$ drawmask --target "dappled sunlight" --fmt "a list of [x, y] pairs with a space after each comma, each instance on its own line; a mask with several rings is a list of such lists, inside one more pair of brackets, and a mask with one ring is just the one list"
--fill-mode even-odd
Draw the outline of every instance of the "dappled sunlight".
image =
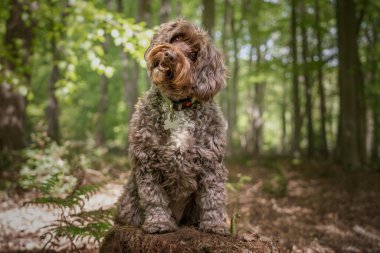
[[[39, 237], [47, 231], [45, 227], [50, 225], [56, 220], [60, 218], [61, 211], [57, 208], [51, 207], [51, 208], [33, 205], [21, 206], [24, 203], [10, 203], [9, 208], [3, 205], [0, 209], [0, 229], [2, 232], [2, 236], [0, 239], [0, 250], [12, 249], [25, 250], [41, 249], [49, 238], [42, 239]], [[106, 185], [84, 202], [84, 210], [96, 210], [100, 208], [105, 209], [114, 206], [121, 193], [123, 186], [119, 184], [111, 183]], [[68, 241], [62, 238], [60, 242], [60, 246], [63, 250], [68, 247]], [[94, 243], [86, 245], [87, 249], [98, 247]], [[83, 242], [78, 242], [78, 246], [83, 246]], [[30, 194], [28, 198], [32, 197]], [[22, 201], [28, 201], [27, 199]]]
[[[99, 243], [114, 225], [113, 216], [119, 199], [130, 203], [119, 202], [119, 212], [128, 211], [120, 223], [133, 221], [151, 232], [175, 230], [170, 214], [178, 224], [188, 219], [211, 231], [224, 233], [224, 203], [233, 240], [252, 241], [261, 240], [280, 245], [280, 253], [380, 252], [380, 0], [221, 0], [217, 1], [123, 0], [0, 0], [0, 253], [35, 253], [47, 249], [53, 252], [98, 252]], [[120, 197], [124, 192], [135, 199]], [[222, 167], [228, 170], [227, 183]], [[206, 244], [202, 251], [213, 252]], [[152, 190], [142, 191], [144, 184]]]
[[[319, 168], [319, 170], [329, 169], [331, 174], [342, 181], [338, 184], [329, 177], [320, 177], [314, 167], [307, 168], [302, 163], [298, 165], [301, 169], [290, 169], [282, 165], [282, 171], [275, 170], [253, 162], [253, 168], [245, 169], [245, 175], [252, 177], [252, 182], [246, 182], [239, 192], [240, 197], [238, 204], [236, 198], [230, 200], [228, 207], [229, 213], [237, 212], [241, 215], [237, 221], [240, 234], [260, 234], [266, 236], [278, 238], [283, 246], [292, 252], [334, 252], [342, 250], [350, 252], [362, 252], [362, 248], [374, 250], [380, 246], [380, 228], [376, 225], [380, 218], [374, 205], [380, 189], [372, 184], [378, 180], [379, 175], [373, 175], [359, 180], [363, 181], [348, 193], [345, 184], [355, 179], [356, 175], [345, 175], [332, 168]], [[285, 175], [286, 185], [286, 194], [278, 198], [275, 191], [269, 191], [265, 187], [277, 172]], [[375, 220], [368, 218], [368, 214], [373, 214]], [[234, 167], [232, 171], [240, 171], [239, 168]], [[369, 179], [373, 183], [366, 183]], [[302, 175], [307, 173], [307, 177]]]
[[272, 198], [271, 203], [273, 210], [274, 210], [280, 214], [285, 215], [293, 215], [293, 216], [306, 214], [310, 214], [312, 213], [311, 209], [307, 208], [303, 208], [298, 206], [291, 206], [285, 207], [287, 206], [281, 207], [279, 206], [276, 200], [277, 199], [273, 199]]

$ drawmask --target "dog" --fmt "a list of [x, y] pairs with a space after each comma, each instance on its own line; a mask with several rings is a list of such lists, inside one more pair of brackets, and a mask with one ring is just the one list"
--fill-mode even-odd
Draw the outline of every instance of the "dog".
[[131, 175], [118, 202], [115, 218], [116, 224], [140, 227], [147, 233], [162, 233], [175, 231], [180, 224], [194, 226], [204, 231], [220, 234], [228, 234], [225, 209], [226, 195], [225, 183], [227, 179], [227, 171], [223, 163], [226, 141], [226, 122], [213, 98], [226, 84], [226, 70], [221, 54], [216, 48], [204, 30], [183, 19], [162, 24], [158, 29], [145, 53], [148, 72], [153, 84], [150, 89], [138, 102], [131, 119], [129, 130], [129, 155], [132, 166]]

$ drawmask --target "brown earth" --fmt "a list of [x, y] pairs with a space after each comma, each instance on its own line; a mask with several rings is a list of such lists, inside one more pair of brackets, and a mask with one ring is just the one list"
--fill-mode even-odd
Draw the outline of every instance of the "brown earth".
[[[258, 161], [248, 161], [242, 164], [228, 163], [230, 172], [228, 214], [238, 213], [240, 218], [237, 219], [237, 237], [250, 239], [264, 238], [268, 241], [278, 241], [284, 252], [380, 252], [380, 172], [356, 171], [347, 172], [328, 163], [315, 162], [301, 163], [285, 160], [284, 161], [266, 159]], [[38, 237], [43, 233], [43, 228], [57, 218], [59, 212], [55, 209], [30, 206], [24, 207], [22, 203], [33, 198], [35, 193], [9, 193], [4, 192], [1, 197], [0, 210], [0, 252], [40, 252], [46, 242]], [[95, 209], [101, 206], [112, 206], [121, 192], [123, 180], [115, 179], [91, 198], [87, 204], [88, 209]], [[83, 242], [77, 242], [81, 252], [97, 252], [99, 245]], [[68, 252], [68, 243], [62, 240], [61, 245], [55, 252]], [[251, 178], [248, 182], [247, 175]]]

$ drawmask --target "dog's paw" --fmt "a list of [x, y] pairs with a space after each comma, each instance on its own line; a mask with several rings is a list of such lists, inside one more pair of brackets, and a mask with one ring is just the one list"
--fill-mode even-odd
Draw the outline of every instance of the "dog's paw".
[[227, 224], [221, 223], [216, 223], [210, 222], [206, 221], [208, 222], [202, 222], [199, 224], [199, 228], [203, 231], [217, 234], [224, 235], [229, 235], [229, 231], [226, 225]]
[[146, 220], [142, 226], [142, 228], [145, 232], [150, 233], [163, 233], [172, 232], [177, 230], [177, 226], [172, 219], [162, 219], [160, 220], [152, 220], [148, 221]]

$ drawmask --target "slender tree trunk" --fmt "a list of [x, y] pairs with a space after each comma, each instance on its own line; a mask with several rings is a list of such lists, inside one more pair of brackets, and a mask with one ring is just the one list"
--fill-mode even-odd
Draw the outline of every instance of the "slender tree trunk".
[[[369, 140], [373, 143], [369, 146], [371, 146], [370, 155], [371, 160], [373, 164], [377, 164], [379, 167], [380, 155], [380, 102], [376, 94], [371, 94], [372, 99], [371, 103], [373, 120], [373, 129], [372, 140]], [[378, 60], [376, 56], [371, 55], [371, 82], [372, 86], [378, 85], [379, 80], [378, 76], [379, 66]], [[372, 30], [373, 37], [372, 44], [372, 52], [375, 53], [379, 42], [377, 31], [374, 27]]]
[[351, 168], [356, 169], [362, 167], [365, 162], [365, 139], [363, 135], [364, 131], [362, 121], [364, 112], [361, 104], [363, 100], [362, 93], [362, 80], [358, 50], [356, 25], [356, 20], [352, 17], [356, 16], [354, 0], [337, 0], [337, 18], [339, 58], [339, 72], [338, 79], [340, 91], [340, 122], [338, 140], [338, 159], [347, 169]]
[[[224, 6], [223, 23], [222, 32], [221, 45], [224, 57], [225, 63], [228, 69], [229, 64], [228, 49], [228, 47], [227, 42], [228, 42], [227, 38], [229, 37], [230, 31], [229, 27], [231, 23], [231, 17], [232, 13], [229, 4], [230, 6], [229, 0], [224, 0]], [[220, 101], [224, 115], [226, 115], [227, 119], [229, 119], [230, 118], [229, 113], [229, 104], [230, 96], [229, 98], [230, 92], [229, 93], [230, 87], [230, 83], [228, 78], [227, 81], [227, 86], [224, 91], [221, 92]], [[228, 133], [230, 132], [230, 128], [229, 126]], [[230, 136], [230, 134], [227, 135]], [[230, 138], [227, 139], [230, 140]]]
[[215, 17], [215, 0], [203, 0], [203, 10], [202, 21], [203, 25], [208, 32], [211, 38], [214, 38]]
[[[51, 20], [52, 37], [51, 40], [52, 62], [52, 68], [48, 85], [48, 102], [47, 106], [45, 110], [47, 125], [47, 133], [50, 138], [54, 141], [58, 143], [60, 142], [59, 116], [60, 110], [59, 106], [59, 102], [56, 96], [56, 83], [58, 82], [60, 74], [58, 63], [60, 56], [60, 50], [57, 45], [57, 39], [61, 39], [64, 35], [62, 30], [62, 26], [57, 24], [54, 20]], [[65, 19], [67, 15], [67, 11], [66, 10], [69, 5], [67, 0], [63, 2], [63, 9], [60, 16], [61, 20], [60, 19], [61, 24], [65, 24]]]
[[379, 83], [378, 72], [379, 74], [378, 54], [379, 56], [377, 48], [379, 40], [378, 37], [378, 30], [377, 21], [374, 17], [371, 11], [368, 16], [368, 24], [365, 29], [365, 35], [368, 42], [366, 53], [366, 61], [368, 65], [366, 76], [366, 83], [369, 88], [369, 91], [367, 95], [369, 108], [367, 110], [367, 118], [366, 141], [366, 149], [368, 158], [374, 166], [379, 166], [380, 154], [380, 109], [380, 103], [378, 98], [377, 87], [375, 86]]
[[[281, 134], [281, 153], [283, 154], [287, 154], [288, 150], [287, 145], [288, 140], [287, 137], [287, 123], [286, 119], [287, 105], [287, 94], [288, 92], [286, 87], [284, 87], [284, 91], [283, 95], [281, 99]], [[287, 79], [284, 73], [284, 84], [287, 84]]]
[[175, 7], [175, 11], [176, 17], [178, 17], [182, 16], [182, 2], [181, 0], [177, 0], [176, 3]]
[[231, 97], [230, 104], [229, 108], [230, 112], [228, 115], [229, 117], [228, 121], [229, 127], [228, 135], [230, 146], [234, 146], [233, 139], [233, 132], [236, 128], [237, 124], [237, 110], [238, 90], [238, 86], [239, 62], [239, 56], [238, 58], [239, 49], [238, 42], [239, 30], [236, 23], [236, 19], [233, 14], [235, 12], [232, 12], [231, 23], [231, 30], [233, 38], [232, 37], [233, 43], [233, 60], [231, 88], [230, 93], [231, 91]]
[[375, 110], [374, 112], [374, 116], [373, 127], [374, 131], [371, 148], [371, 159], [372, 163], [380, 169], [379, 160], [380, 162], [380, 114], [378, 110]]
[[[126, 119], [126, 124], [129, 123], [131, 117], [131, 113], [133, 113], [129, 110], [134, 108], [134, 104], [137, 100], [137, 93], [135, 94], [131, 94], [130, 91], [132, 89], [132, 93], [134, 91], [132, 88], [133, 88], [133, 84], [131, 79], [131, 72], [132, 74], [130, 60], [128, 56], [123, 50], [124, 49], [120, 48], [120, 54], [119, 52], [121, 65], [120, 67], [121, 71], [121, 76], [123, 84], [124, 98], [125, 103], [127, 108]], [[131, 17], [131, 13], [125, 13], [123, 2], [123, 0], [117, 0], [117, 12], [124, 14], [128, 17]], [[126, 142], [127, 146], [128, 144], [128, 138], [126, 138]], [[125, 135], [126, 137], [128, 136], [128, 132], [126, 132]], [[133, 10], [128, 10], [131, 11]]]
[[[99, 81], [100, 99], [98, 107], [97, 123], [96, 124], [97, 128], [96, 135], [96, 146], [100, 147], [105, 145], [106, 139], [106, 118], [108, 107], [108, 79], [106, 75], [103, 73], [100, 77]], [[109, 44], [109, 40], [108, 36], [106, 36], [106, 40], [103, 44], [103, 48], [104, 54], [107, 54]]]
[[[108, 79], [103, 73], [100, 77], [99, 83], [100, 89], [100, 99], [98, 107], [97, 127], [96, 140], [96, 145], [99, 147], [104, 146], [106, 140], [105, 133], [105, 125], [106, 117], [108, 106]], [[103, 48], [107, 47], [106, 43], [104, 43]]]
[[[140, 78], [139, 77], [141, 67], [138, 62], [134, 60], [132, 68], [132, 74], [129, 85], [125, 85], [125, 97], [127, 108], [127, 118], [128, 123], [134, 111], [134, 107], [138, 100], [138, 87]], [[151, 0], [137, 0], [136, 17], [136, 22], [146, 22], [148, 27], [151, 27]], [[146, 74], [146, 87], [148, 88], [150, 85], [150, 81]]]
[[[104, 146], [105, 142], [106, 142], [105, 131], [106, 126], [105, 128], [106, 117], [108, 106], [108, 79], [106, 75], [102, 74], [100, 77], [99, 83], [100, 93], [100, 99], [98, 107], [97, 124], [96, 123], [97, 128], [96, 137], [96, 145], [99, 147]], [[105, 39], [105, 41], [102, 46], [103, 47], [104, 55], [106, 55], [108, 50], [109, 44], [109, 38], [106, 34]], [[107, 9], [110, 10], [111, 8], [111, 1], [109, 0], [104, 0]]]
[[325, 94], [325, 90], [323, 81], [322, 60], [322, 41], [321, 37], [320, 16], [320, 3], [319, 5], [320, 0], [315, 0], [315, 4], [316, 26], [315, 28], [316, 32], [317, 44], [318, 66], [317, 72], [318, 86], [318, 90], [320, 101], [320, 109], [319, 107], [320, 115], [320, 139], [321, 143], [320, 147], [321, 155], [324, 157], [328, 156], [327, 138], [326, 127], [326, 109]]
[[301, 127], [300, 102], [299, 97], [299, 83], [298, 78], [297, 41], [297, 0], [291, 0], [291, 39], [290, 46], [292, 57], [292, 89], [293, 111], [293, 122], [292, 126], [293, 130], [292, 143], [292, 152], [294, 156], [300, 156], [300, 149]]
[[[34, 24], [34, 20], [30, 18], [27, 23], [23, 18], [26, 13], [28, 17], [32, 17], [29, 1], [10, 0], [8, 4], [9, 8], [9, 15], [6, 21], [5, 26], [4, 45], [8, 56], [0, 58], [2, 67], [0, 71], [0, 74], [4, 74], [6, 71], [10, 71], [17, 76], [20, 84], [29, 87], [31, 78], [29, 64], [29, 58], [32, 52], [32, 47], [33, 31], [30, 27]], [[26, 99], [12, 88], [11, 84], [4, 81], [0, 85], [0, 151], [10, 149], [10, 150], [22, 148], [25, 144]]]
[[309, 158], [312, 158], [314, 155], [314, 137], [313, 128], [312, 105], [312, 88], [310, 79], [308, 53], [309, 55], [306, 26], [306, 15], [305, 2], [306, 1], [302, 0], [300, 6], [300, 12], [302, 16], [301, 30], [302, 42], [302, 50], [303, 66], [303, 70], [305, 89], [306, 107], [307, 129], [307, 142], [308, 146], [307, 153]]
[[56, 37], [55, 31], [52, 36], [51, 44], [52, 54], [52, 69], [50, 75], [50, 79], [48, 85], [48, 102], [47, 106], [45, 110], [47, 123], [47, 133], [50, 138], [54, 141], [58, 143], [60, 139], [59, 132], [59, 105], [58, 100], [55, 93], [56, 89], [56, 84], [59, 79], [59, 69], [58, 65], [59, 55], [59, 49], [57, 48]]
[[[263, 138], [263, 104], [264, 98], [265, 84], [262, 80], [254, 84], [255, 89], [254, 100], [253, 98], [254, 103], [253, 110], [254, 108], [253, 115], [253, 137], [254, 135], [253, 144], [253, 151], [254, 155], [258, 155], [261, 153]], [[257, 73], [261, 73], [261, 65], [262, 57], [260, 49], [260, 45], [256, 47], [256, 52], [257, 58], [256, 67]]]
[[164, 23], [168, 21], [169, 20], [170, 6], [170, 0], [161, 0], [161, 4], [159, 20], [160, 23]]
[[18, 93], [13, 90], [12, 86], [7, 83], [3, 82], [0, 86], [0, 153], [5, 150], [16, 150], [20, 149], [25, 146], [24, 133], [25, 103], [25, 98]]

